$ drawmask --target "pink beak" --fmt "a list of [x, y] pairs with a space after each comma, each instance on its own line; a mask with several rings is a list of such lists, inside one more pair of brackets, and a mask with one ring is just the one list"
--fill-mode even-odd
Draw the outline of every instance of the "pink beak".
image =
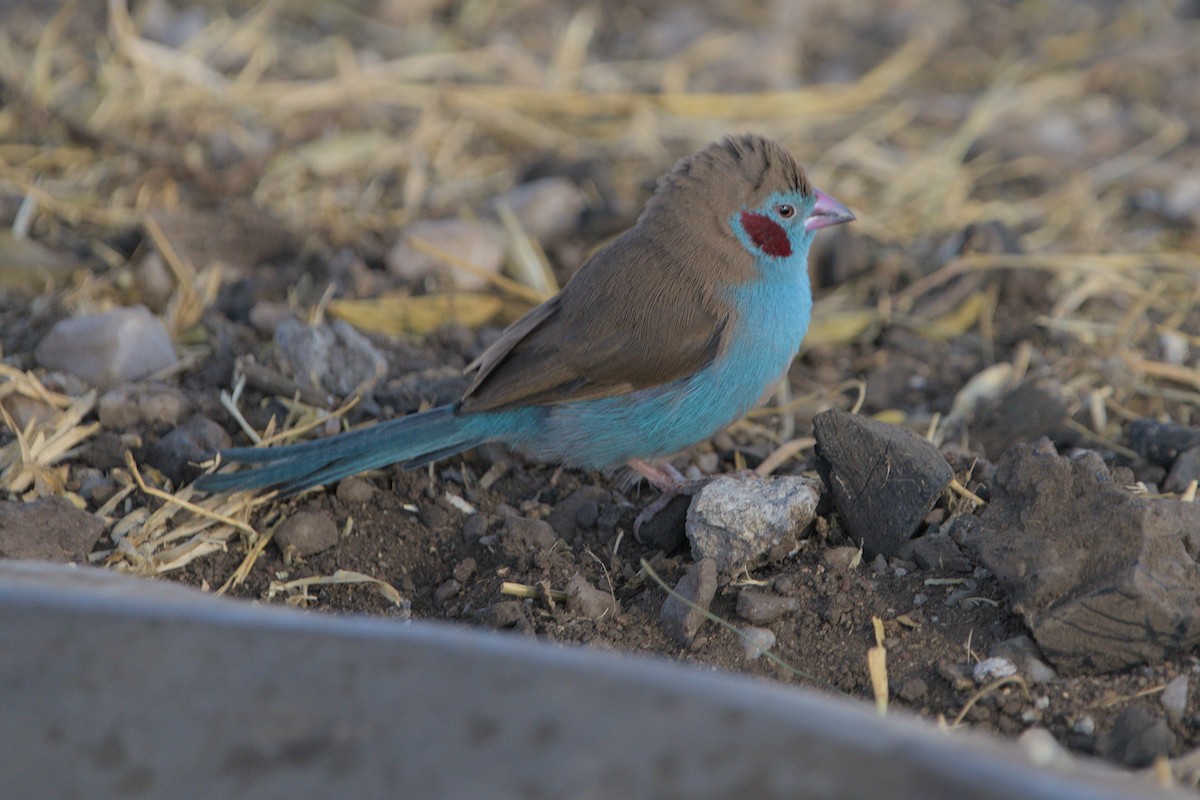
[[854, 220], [855, 216], [848, 208], [831, 196], [819, 190], [815, 190], [816, 201], [810, 214], [805, 223], [805, 230], [811, 231], [844, 223]]

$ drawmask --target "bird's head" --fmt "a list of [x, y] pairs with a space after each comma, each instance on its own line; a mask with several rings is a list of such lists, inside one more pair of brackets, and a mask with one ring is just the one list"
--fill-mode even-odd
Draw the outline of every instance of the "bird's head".
[[702, 228], [724, 230], [755, 258], [786, 259], [796, 255], [804, 258], [816, 230], [854, 220], [854, 214], [833, 197], [812, 187], [802, 169], [780, 144], [756, 134], [727, 137], [706, 147], [679, 162], [659, 183], [658, 189], [648, 205], [643, 219], [669, 215], [671, 223], [695, 230]]

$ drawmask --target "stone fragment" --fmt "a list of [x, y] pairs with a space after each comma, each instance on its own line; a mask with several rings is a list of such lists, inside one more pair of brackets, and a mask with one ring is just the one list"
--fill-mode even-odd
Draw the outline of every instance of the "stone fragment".
[[747, 660], [755, 660], [771, 649], [776, 644], [776, 636], [772, 630], [759, 627], [748, 626], [741, 629], [744, 654]]
[[510, 556], [514, 556], [534, 551], [543, 551], [552, 547], [558, 538], [553, 528], [545, 520], [514, 516], [505, 518], [500, 538], [504, 552]]
[[1156, 716], [1141, 706], [1133, 705], [1124, 710], [1117, 718], [1111, 729], [1101, 733], [1097, 739], [1096, 746], [1097, 753], [1103, 757], [1131, 768], [1149, 767], [1159, 756], [1169, 755], [1175, 748], [1177, 739], [1164, 718]]
[[193, 404], [180, 389], [163, 383], [145, 382], [124, 385], [111, 389], [100, 396], [97, 406], [98, 417], [102, 426], [111, 430], [126, 430], [142, 424], [153, 426], [177, 426], [192, 410]]
[[352, 476], [339, 481], [336, 490], [336, 496], [340, 502], [355, 505], [360, 505], [368, 503], [375, 497], [376, 489], [371, 482], [359, 476]]
[[1009, 659], [997, 657], [989, 657], [976, 663], [972, 671], [972, 676], [975, 684], [983, 685], [1016, 674], [1018, 668]]
[[594, 486], [585, 486], [576, 490], [555, 505], [547, 517], [547, 521], [559, 535], [568, 540], [577, 536], [580, 532], [595, 529], [599, 517], [600, 505], [612, 503], [611, 494], [608, 490]]
[[706, 619], [705, 613], [711, 604], [717, 588], [717, 564], [712, 558], [705, 558], [696, 562], [675, 587], [676, 594], [698, 607], [691, 606], [672, 595], [668, 596], [661, 609], [659, 617], [661, 625], [668, 636], [680, 646], [685, 647], [690, 646]]
[[687, 514], [686, 530], [695, 560], [712, 558], [720, 572], [730, 573], [746, 567], [781, 559], [796, 547], [799, 536], [813, 521], [819, 496], [818, 486], [808, 479], [796, 476], [783, 476], [767, 479], [749, 478], [731, 475], [718, 477], [704, 485], [694, 496]]
[[896, 555], [915, 532], [953, 477], [951, 467], [931, 443], [903, 428], [834, 409], [817, 415], [813, 420], [820, 471], [831, 491], [835, 505], [852, 539], [863, 544], [869, 554]]
[[212, 457], [215, 451], [232, 446], [232, 441], [222, 426], [207, 417], [194, 416], [185, 423], [166, 434], [151, 447], [145, 457], [146, 462], [159, 470], [177, 485], [198, 474], [197, 464]]
[[419, 249], [412, 240], [420, 240], [489, 274], [498, 273], [504, 262], [505, 256], [503, 235], [493, 224], [455, 219], [417, 221], [406, 227], [401, 237], [385, 256], [386, 266], [392, 274], [410, 281], [415, 281], [437, 274], [449, 274], [460, 288], [474, 290], [486, 287], [489, 281], [474, 273], [454, 266], [432, 254]]
[[990, 503], [979, 517], [966, 519], [961, 539], [998, 580], [1029, 627], [1044, 656], [1060, 670], [1097, 674], [1145, 662], [1153, 663], [1200, 643], [1200, 568], [1193, 557], [1200, 528], [1200, 504], [1134, 496], [1112, 480], [1099, 457], [1062, 458], [1048, 445], [1017, 445], [1000, 458]]
[[1016, 665], [1019, 672], [1032, 684], [1043, 684], [1057, 679], [1057, 672], [1042, 659], [1041, 654], [1033, 640], [1023, 634], [997, 643], [990, 648], [989, 656], [1007, 659]]
[[740, 592], [737, 602], [736, 608], [738, 615], [748, 622], [757, 625], [765, 625], [799, 609], [800, 605], [798, 598], [784, 597], [771, 593], [750, 589], [744, 589]]
[[909, 703], [915, 703], [924, 699], [928, 692], [928, 687], [925, 681], [918, 677], [912, 677], [904, 681], [897, 692], [897, 696], [901, 699]]
[[571, 579], [566, 586], [568, 610], [572, 613], [595, 621], [606, 617], [610, 619], [620, 613], [620, 606], [616, 599], [609, 593], [592, 586], [583, 576], [577, 573]]
[[[847, 572], [854, 568], [862, 563], [862, 553], [859, 547], [845, 545], [825, 549], [820, 556], [821, 564], [828, 570], [838, 572]], [[886, 561], [881, 569], [876, 571], [885, 572], [887, 568]]]
[[1160, 697], [1160, 702], [1170, 719], [1177, 721], [1181, 719], [1187, 707], [1189, 691], [1189, 676], [1185, 673], [1177, 676], [1169, 681]]
[[1172, 464], [1162, 486], [1162, 491], [1170, 493], [1181, 493], [1187, 490], [1190, 484], [1194, 481], [1200, 480], [1200, 445], [1191, 447], [1179, 453]]
[[297, 381], [340, 397], [351, 395], [361, 387], [373, 385], [387, 373], [387, 360], [368, 339], [343, 320], [335, 320], [329, 324], [307, 325], [293, 318], [288, 318], [275, 329], [274, 342], [290, 367]]
[[143, 378], [178, 363], [170, 336], [164, 324], [146, 308], [139, 305], [94, 315], [65, 319], [58, 322], [40, 342], [34, 352], [37, 362], [46, 369], [60, 370], [75, 375], [93, 385], [104, 388]]
[[454, 578], [450, 578], [438, 586], [434, 593], [434, 600], [439, 606], [444, 604], [459, 594], [462, 588], [461, 583]]
[[912, 557], [921, 569], [944, 571], [959, 573], [969, 573], [974, 569], [973, 565], [946, 532], [938, 532], [923, 535], [911, 541]]
[[324, 512], [298, 512], [285, 519], [275, 530], [273, 540], [283, 555], [286, 563], [297, 557], [302, 558], [317, 554], [336, 545], [339, 537], [338, 527], [332, 516]]
[[1189, 427], [1171, 423], [1160, 422], [1153, 419], [1145, 418], [1132, 421], [1127, 428], [1131, 447], [1140, 455], [1147, 460], [1164, 467], [1170, 467], [1181, 453], [1193, 447], [1200, 447], [1200, 428]]
[[561, 176], [552, 176], [537, 179], [515, 186], [501, 195], [499, 200], [509, 206], [527, 233], [543, 244], [549, 244], [577, 230], [580, 215], [587, 206], [587, 196], [571, 179]]
[[63, 497], [51, 496], [28, 502], [0, 502], [0, 559], [26, 559], [51, 561], [65, 563], [84, 563], [105, 528], [104, 522], [94, 515], [78, 509]]

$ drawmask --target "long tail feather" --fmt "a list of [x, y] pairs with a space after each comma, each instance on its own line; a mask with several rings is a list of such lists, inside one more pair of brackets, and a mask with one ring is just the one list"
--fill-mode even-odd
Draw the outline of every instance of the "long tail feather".
[[233, 448], [220, 452], [224, 461], [266, 465], [254, 469], [204, 475], [195, 482], [197, 488], [211, 492], [276, 488], [286, 494], [291, 494], [361, 472], [399, 462], [407, 468], [417, 467], [471, 448], [493, 437], [480, 429], [473, 416], [457, 414], [453, 406], [444, 406], [333, 437], [282, 447], [258, 448]]

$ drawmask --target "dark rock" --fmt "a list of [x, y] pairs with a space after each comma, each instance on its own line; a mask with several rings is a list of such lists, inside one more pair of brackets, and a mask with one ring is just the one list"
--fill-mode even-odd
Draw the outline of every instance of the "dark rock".
[[567, 605], [571, 613], [594, 620], [598, 620], [604, 617], [612, 618], [621, 612], [618, 603], [612, 594], [593, 587], [584, 577], [577, 572], [567, 584], [566, 591], [568, 596]]
[[585, 486], [573, 492], [553, 507], [546, 520], [562, 538], [570, 540], [581, 532], [595, 528], [599, 515], [600, 506], [611, 502], [611, 493], [601, 487]]
[[960, 573], [970, 573], [974, 566], [968, 557], [964, 554], [946, 532], [939, 532], [921, 536], [911, 541], [912, 557], [922, 570], [941, 570]]
[[748, 622], [757, 625], [765, 625], [799, 609], [800, 603], [798, 599], [791, 597], [785, 597], [752, 589], [744, 589], [740, 592], [737, 602], [736, 609], [739, 616]]
[[489, 522], [488, 518], [482, 514], [477, 514], [469, 516], [464, 522], [462, 530], [464, 538], [471, 542], [476, 541], [488, 533]]
[[674, 595], [668, 596], [661, 609], [659, 617], [663, 630], [681, 647], [689, 646], [707, 618], [705, 614], [711, 603], [717, 589], [717, 564], [712, 558], [706, 558], [696, 562], [675, 587], [676, 594], [694, 605], [689, 605]]
[[748, 566], [780, 560], [796, 547], [798, 537], [813, 521], [820, 493], [813, 481], [797, 476], [782, 476], [766, 479], [730, 475], [717, 477], [704, 485], [696, 494], [687, 513], [686, 529], [694, 560], [713, 558], [720, 572], [731, 573]]
[[1200, 446], [1193, 446], [1179, 453], [1172, 465], [1162, 485], [1162, 491], [1170, 493], [1180, 493], [1186, 491], [1190, 484], [1194, 481], [1200, 480]]
[[203, 416], [196, 416], [169, 432], [151, 447], [145, 458], [146, 462], [159, 470], [178, 486], [199, 473], [198, 463], [210, 459], [215, 451], [231, 446], [232, 442], [227, 432], [215, 421]]
[[999, 462], [992, 501], [979, 517], [966, 520], [962, 538], [1010, 596], [1046, 657], [1059, 669], [1077, 672], [1105, 672], [1148, 661], [1153, 662], [1200, 643], [1200, 570], [1191, 554], [1197, 544], [1188, 538], [1200, 535], [1200, 505], [1134, 496], [1114, 482], [1098, 457], [1062, 458], [1051, 447], [1020, 445], [1011, 449]]
[[78, 509], [63, 497], [52, 496], [29, 502], [0, 502], [0, 558], [42, 560], [65, 563], [84, 563], [104, 530], [105, 524], [99, 517]]
[[1129, 423], [1128, 432], [1131, 447], [1144, 458], [1162, 467], [1170, 467], [1181, 453], [1194, 447], [1200, 447], [1200, 429], [1169, 423], [1164, 423], [1151, 419], [1140, 419]]
[[1064, 424], [1069, 414], [1061, 388], [1057, 383], [1030, 381], [1020, 385], [983, 408], [969, 428], [974, 440], [989, 458], [995, 458], [1015, 444], [1035, 441], [1044, 436], [1059, 441], [1065, 436]]
[[1096, 749], [1102, 757], [1132, 768], [1148, 767], [1157, 757], [1170, 754], [1177, 745], [1176, 736], [1170, 729], [1165, 719], [1154, 715], [1141, 706], [1134, 705], [1124, 710], [1117, 718], [1111, 730], [1105, 731], [1097, 738]]
[[834, 409], [817, 415], [813, 421], [820, 472], [830, 488], [836, 506], [853, 541], [862, 543], [869, 554], [895, 555], [911, 537], [953, 477], [951, 467], [932, 444], [906, 429]]
[[692, 496], [681, 494], [671, 499], [662, 510], [645, 520], [637, 532], [637, 538], [641, 543], [669, 554], [680, 548], [687, 539], [686, 528], [687, 515], [692, 501]]
[[507, 517], [504, 522], [504, 527], [501, 533], [501, 540], [504, 551], [510, 555], [518, 555], [534, 551], [543, 551], [552, 547], [558, 538], [553, 528], [544, 520], [521, 517]]
[[308, 557], [337, 545], [339, 536], [338, 526], [332, 516], [324, 512], [299, 512], [286, 518], [275, 530], [273, 540], [288, 563], [295, 557]]
[[514, 628], [525, 629], [527, 625], [525, 604], [518, 600], [509, 600], [495, 603], [480, 610], [477, 617], [481, 623], [497, 629]]

